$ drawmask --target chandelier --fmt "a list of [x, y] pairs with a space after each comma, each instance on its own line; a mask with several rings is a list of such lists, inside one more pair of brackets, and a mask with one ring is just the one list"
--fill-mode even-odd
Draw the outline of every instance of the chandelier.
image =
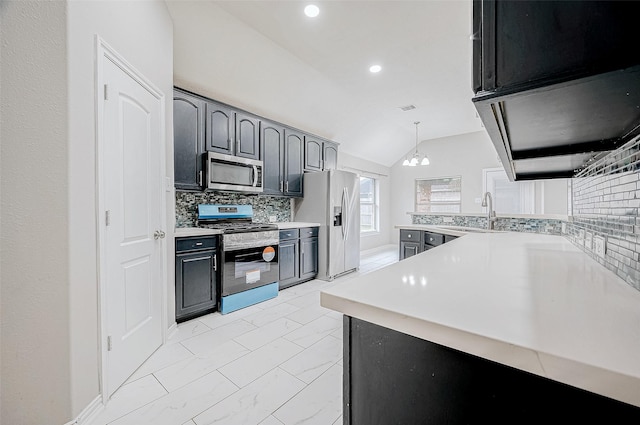
[[418, 126], [420, 122], [414, 122], [416, 128], [416, 132], [415, 151], [410, 159], [406, 157], [402, 164], [404, 166], [417, 166], [418, 164], [423, 165], [429, 165], [430, 162], [427, 156], [422, 154], [418, 152]]

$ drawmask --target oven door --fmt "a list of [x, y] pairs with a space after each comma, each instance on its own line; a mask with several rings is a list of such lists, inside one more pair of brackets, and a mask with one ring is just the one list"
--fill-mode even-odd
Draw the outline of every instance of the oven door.
[[278, 245], [267, 245], [263, 246], [247, 248], [223, 252], [223, 272], [221, 288], [221, 296], [226, 296], [279, 281], [278, 249]]

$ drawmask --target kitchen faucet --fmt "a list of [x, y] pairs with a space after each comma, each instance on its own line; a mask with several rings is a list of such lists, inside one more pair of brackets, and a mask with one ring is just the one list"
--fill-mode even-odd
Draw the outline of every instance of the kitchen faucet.
[[488, 216], [487, 214], [488, 228], [489, 230], [493, 230], [495, 225], [495, 221], [497, 220], [495, 213], [493, 209], [493, 205], [491, 193], [487, 191], [484, 193], [481, 205], [483, 207], [488, 207]]

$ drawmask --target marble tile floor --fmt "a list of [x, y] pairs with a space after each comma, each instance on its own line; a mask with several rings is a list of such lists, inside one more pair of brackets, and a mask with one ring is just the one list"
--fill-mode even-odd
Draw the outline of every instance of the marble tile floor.
[[165, 345], [158, 349], [113, 396], [105, 408], [89, 425], [199, 425], [216, 424], [239, 425], [286, 425], [301, 424], [336, 425], [342, 423], [342, 318], [341, 314], [319, 306], [320, 290], [399, 261], [397, 245], [386, 246], [362, 252], [360, 270], [329, 282], [315, 280], [282, 290], [277, 298], [225, 315], [214, 313], [181, 323]]

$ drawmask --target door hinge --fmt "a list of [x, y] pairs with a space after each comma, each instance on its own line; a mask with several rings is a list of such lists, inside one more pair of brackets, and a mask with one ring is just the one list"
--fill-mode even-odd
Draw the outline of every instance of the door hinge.
[[110, 226], [110, 210], [106, 210], [105, 213], [105, 224], [106, 226]]
[[112, 338], [113, 337], [109, 336], [107, 338], [107, 351], [111, 351], [112, 349]]
[[108, 85], [106, 84], [104, 84], [103, 91], [104, 100], [108, 100], [109, 98], [108, 89]]

